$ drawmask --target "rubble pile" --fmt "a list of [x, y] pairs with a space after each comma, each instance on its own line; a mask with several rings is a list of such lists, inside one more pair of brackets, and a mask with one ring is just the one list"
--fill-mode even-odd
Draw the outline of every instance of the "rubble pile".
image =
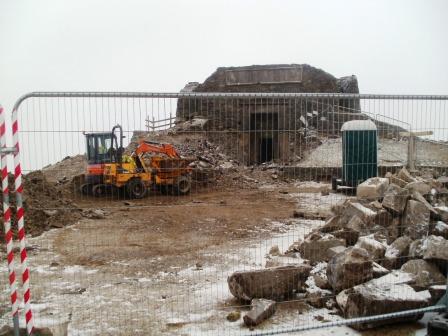
[[[270, 256], [265, 270], [236, 272], [227, 279], [233, 296], [247, 301], [258, 298], [280, 301], [286, 297], [305, 300], [311, 307], [331, 309], [337, 307], [337, 313], [346, 318], [363, 317], [425, 307], [436, 303], [444, 293], [448, 260], [448, 224], [447, 220], [448, 202], [447, 178], [443, 177], [437, 179], [430, 175], [414, 176], [403, 167], [396, 175], [388, 174], [383, 178], [371, 178], [358, 186], [356, 198], [349, 198], [342, 205], [332, 207], [333, 215], [327, 219], [326, 223], [290, 246], [283, 254], [276, 250], [276, 256]], [[351, 327], [362, 329], [403, 321], [414, 321], [420, 319], [422, 314], [356, 324]], [[286, 285], [285, 278], [279, 270], [279, 265], [290, 265], [291, 269], [303, 267], [302, 279]], [[266, 291], [266, 287], [275, 288], [276, 280], [281, 278], [282, 296], [272, 295], [273, 291]], [[241, 287], [250, 288], [251, 292], [244, 290], [245, 296], [236, 295], [235, 288]], [[262, 279], [263, 287], [253, 274], [269, 274], [269, 279]]]
[[[24, 185], [23, 202], [25, 213], [25, 222], [27, 235], [36, 236], [52, 228], [59, 228], [73, 223], [80, 219], [83, 215], [81, 210], [73, 204], [71, 200], [66, 198], [63, 190], [57, 187], [55, 183], [48, 181], [45, 175], [42, 171], [38, 170], [30, 173], [23, 176]], [[10, 199], [12, 212], [14, 217], [16, 211], [14, 194], [12, 192]], [[14, 190], [12, 177], [10, 177], [10, 190]], [[3, 236], [0, 240], [3, 243]]]

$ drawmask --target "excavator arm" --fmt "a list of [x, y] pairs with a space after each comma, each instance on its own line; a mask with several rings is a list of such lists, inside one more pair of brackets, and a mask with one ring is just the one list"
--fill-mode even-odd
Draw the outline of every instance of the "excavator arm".
[[145, 141], [141, 141], [139, 145], [136, 149], [134, 153], [138, 156], [141, 154], [148, 153], [161, 153], [166, 155], [171, 158], [180, 158], [180, 156], [176, 150], [173, 145], [155, 142]]

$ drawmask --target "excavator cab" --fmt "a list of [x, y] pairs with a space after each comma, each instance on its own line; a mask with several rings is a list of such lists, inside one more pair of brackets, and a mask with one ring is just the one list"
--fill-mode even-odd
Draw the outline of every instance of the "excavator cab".
[[92, 194], [92, 188], [96, 185], [103, 184], [104, 176], [104, 170], [105, 164], [117, 163], [121, 163], [123, 151], [123, 137], [124, 139], [122, 128], [119, 124], [113, 127], [111, 132], [85, 133], [87, 149], [86, 147], [87, 164], [87, 172], [84, 183], [81, 187], [81, 191], [86, 194]]

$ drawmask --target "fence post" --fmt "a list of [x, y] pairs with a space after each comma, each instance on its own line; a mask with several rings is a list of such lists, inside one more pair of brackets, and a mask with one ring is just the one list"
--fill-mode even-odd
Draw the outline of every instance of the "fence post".
[[155, 132], [155, 119], [153, 115], [152, 118], [152, 131]]
[[22, 268], [23, 297], [25, 306], [25, 314], [26, 326], [28, 335], [32, 335], [34, 327], [33, 322], [33, 318], [30, 301], [31, 297], [29, 283], [29, 269], [27, 263], [27, 255], [25, 238], [24, 217], [23, 199], [22, 195], [23, 191], [22, 176], [20, 156], [20, 152], [18, 128], [18, 110], [16, 106], [12, 112], [12, 121], [13, 143], [15, 148], [14, 157], [14, 177], [15, 185], [16, 205], [17, 211], [16, 216], [18, 227], [18, 234], [20, 245], [20, 252]]
[[11, 212], [9, 200], [9, 192], [8, 173], [7, 162], [6, 133], [6, 128], [3, 108], [0, 104], [0, 133], [1, 161], [2, 189], [3, 197], [3, 212], [4, 230], [6, 247], [9, 278], [12, 315], [13, 320], [14, 336], [19, 336], [19, 327], [18, 312], [17, 293], [16, 280], [14, 263], [13, 242], [13, 236], [11, 228]]

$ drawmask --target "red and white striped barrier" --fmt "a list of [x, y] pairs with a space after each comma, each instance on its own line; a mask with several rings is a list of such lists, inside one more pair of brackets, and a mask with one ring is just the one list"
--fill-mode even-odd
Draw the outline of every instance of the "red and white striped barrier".
[[[18, 312], [17, 291], [15, 269], [14, 264], [13, 241], [13, 236], [11, 228], [11, 211], [9, 201], [8, 169], [7, 168], [7, 153], [1, 153], [1, 173], [2, 181], [3, 203], [3, 216], [5, 237], [7, 256], [8, 270], [9, 274], [10, 292], [12, 314], [15, 324], [18, 323]], [[3, 106], [0, 106], [0, 147], [6, 150], [6, 134], [5, 136], [6, 129]]]
[[15, 189], [17, 209], [17, 214], [16, 214], [18, 226], [18, 234], [20, 245], [20, 253], [22, 268], [23, 295], [25, 307], [25, 318], [28, 335], [32, 334], [34, 327], [33, 318], [30, 301], [31, 297], [30, 293], [29, 278], [29, 269], [27, 263], [27, 256], [25, 239], [24, 218], [24, 213], [22, 191], [23, 193], [22, 174], [20, 160], [20, 152], [18, 128], [18, 112], [16, 108], [12, 112], [12, 121], [13, 143], [15, 148], [14, 157], [14, 169]]

